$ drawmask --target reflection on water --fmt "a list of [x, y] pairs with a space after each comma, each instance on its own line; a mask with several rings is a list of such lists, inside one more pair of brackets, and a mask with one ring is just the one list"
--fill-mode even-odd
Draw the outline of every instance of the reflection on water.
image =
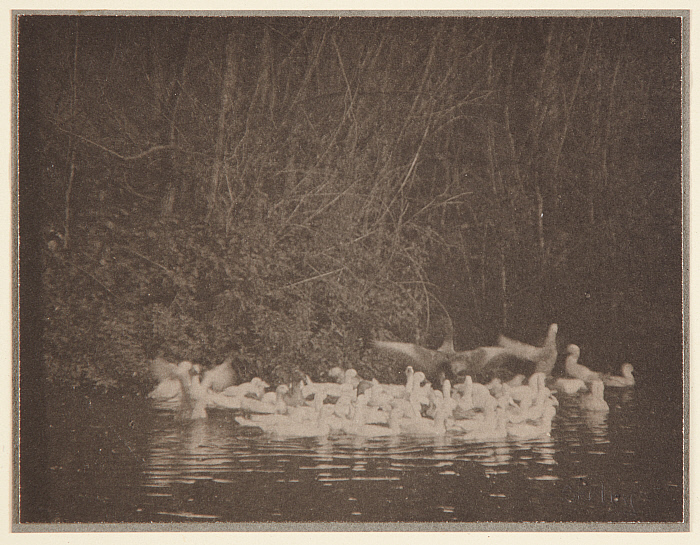
[[[575, 398], [562, 396], [550, 436], [524, 441], [466, 442], [458, 436], [422, 438], [400, 437], [367, 438], [336, 436], [320, 439], [277, 439], [238, 427], [230, 410], [211, 410], [209, 420], [185, 422], [143, 403], [138, 408], [121, 401], [97, 409], [68, 404], [52, 429], [58, 462], [52, 465], [55, 521], [227, 521], [231, 522], [300, 521], [586, 521], [679, 520], [682, 515], [682, 451], [667, 450], [683, 447], [657, 435], [665, 429], [661, 421], [656, 428], [658, 445], [650, 449], [646, 435], [654, 408], [640, 402], [633, 389], [606, 393], [611, 413], [593, 413], [580, 410]], [[84, 432], [65, 416], [83, 410], [81, 425], [100, 431], [83, 445]], [[120, 411], [130, 410], [132, 425], [117, 429], [109, 424]], [[105, 448], [110, 448], [114, 459], [102, 471], [97, 460], [104, 459]], [[72, 452], [59, 453], [71, 445]]]

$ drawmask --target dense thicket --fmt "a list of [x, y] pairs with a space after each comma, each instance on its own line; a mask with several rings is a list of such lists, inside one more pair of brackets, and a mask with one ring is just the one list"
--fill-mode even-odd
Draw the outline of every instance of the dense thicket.
[[156, 354], [216, 364], [232, 353], [243, 375], [282, 380], [296, 367], [316, 377], [332, 365], [350, 366], [383, 379], [394, 372], [366, 346], [372, 336], [431, 343], [431, 324], [446, 313], [454, 318], [458, 345], [465, 347], [491, 342], [500, 331], [533, 342], [556, 320], [563, 337], [582, 346], [593, 367], [614, 369], [625, 359], [664, 367], [669, 356], [680, 377], [681, 325], [681, 137], [680, 18], [138, 18], [26, 16], [19, 19], [19, 108], [33, 108], [35, 126], [19, 150], [39, 150], [29, 158], [38, 176], [20, 175], [20, 185], [37, 186], [38, 201], [20, 207], [20, 214], [32, 214], [41, 233], [42, 349], [47, 377], [55, 381], [125, 387], [145, 383], [147, 360]]

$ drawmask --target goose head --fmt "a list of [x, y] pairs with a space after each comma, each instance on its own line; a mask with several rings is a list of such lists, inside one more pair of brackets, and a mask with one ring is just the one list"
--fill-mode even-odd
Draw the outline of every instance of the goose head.
[[407, 366], [405, 370], [405, 374], [407, 379], [407, 385], [412, 383], [414, 374], [414, 370], [412, 366]]
[[345, 375], [345, 372], [339, 367], [338, 366], [331, 368], [328, 372], [328, 376], [334, 380], [336, 382], [342, 382]]
[[443, 399], [446, 400], [451, 399], [452, 388], [451, 387], [451, 382], [447, 379], [446, 378], [443, 382], [442, 393]]
[[577, 345], [573, 344], [569, 344], [567, 347], [567, 354], [574, 360], [572, 361], [576, 361], [579, 359], [580, 355], [580, 349]]
[[413, 376], [414, 380], [414, 387], [421, 387], [426, 380], [426, 376], [423, 372], [419, 371], [415, 372]]
[[185, 361], [180, 362], [176, 367], [176, 374], [180, 376], [191, 376], [197, 374], [201, 371], [201, 366], [197, 365], [193, 365], [190, 361]]

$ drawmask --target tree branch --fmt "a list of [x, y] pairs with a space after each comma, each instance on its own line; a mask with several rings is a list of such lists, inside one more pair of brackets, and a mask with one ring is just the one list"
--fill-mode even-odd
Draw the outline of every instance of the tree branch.
[[171, 144], [163, 145], [156, 145], [138, 154], [129, 156], [123, 155], [81, 135], [65, 129], [61, 127], [56, 123], [52, 122], [56, 127], [60, 131], [77, 138], [102, 150], [124, 161], [132, 161], [140, 159], [158, 151], [169, 149], [174, 149], [177, 147]]

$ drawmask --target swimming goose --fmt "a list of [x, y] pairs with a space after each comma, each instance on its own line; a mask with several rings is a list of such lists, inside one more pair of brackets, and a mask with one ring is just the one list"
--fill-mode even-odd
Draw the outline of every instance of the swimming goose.
[[413, 374], [414, 382], [410, 396], [413, 399], [421, 401], [424, 404], [429, 404], [432, 390], [432, 386], [430, 382], [428, 382], [424, 373], [419, 371]]
[[503, 394], [504, 384], [499, 377], [494, 377], [487, 383], [485, 385], [493, 397], [497, 398]]
[[576, 378], [558, 377], [551, 382], [551, 387], [555, 390], [570, 395], [572, 395], [587, 389], [586, 383], [582, 379]]
[[372, 382], [372, 387], [368, 390], [369, 396], [368, 406], [386, 409], [390, 408], [394, 397], [387, 390], [386, 385], [379, 383], [375, 378]]
[[452, 418], [448, 418], [446, 422], [447, 431], [459, 433], [472, 432], [485, 426], [486, 414], [485, 412], [470, 411], [469, 413], [460, 414], [459, 417], [455, 416]]
[[470, 376], [468, 376], [468, 380], [466, 377], [464, 383], [456, 385], [455, 389], [462, 393], [462, 399], [467, 395], [467, 392], [471, 391], [471, 403], [473, 408], [484, 410], [494, 408], [498, 405], [498, 400], [492, 396], [490, 392], [486, 386], [477, 382], [473, 382]]
[[541, 415], [537, 418], [530, 418], [525, 421], [516, 423], [510, 423], [506, 424], [506, 428], [508, 436], [520, 439], [530, 439], [548, 435], [551, 431], [553, 417], [555, 416], [556, 410], [552, 405], [548, 405], [543, 411]]
[[541, 374], [534, 373], [530, 378], [527, 384], [511, 387], [506, 385], [503, 392], [510, 396], [513, 400], [517, 402], [521, 408], [527, 408], [533, 403], [538, 392], [538, 382], [537, 378]]
[[599, 380], [601, 379], [600, 374], [591, 370], [587, 367], [578, 363], [580, 355], [580, 348], [574, 344], [567, 345], [567, 352], [568, 354], [565, 361], [565, 372], [571, 377], [579, 379], [587, 383]]
[[328, 436], [331, 430], [328, 423], [319, 419], [315, 420], [297, 421], [293, 420], [290, 416], [280, 415], [258, 415], [265, 416], [279, 417], [268, 421], [257, 418], [253, 419], [240, 416], [235, 417], [236, 422], [243, 426], [251, 426], [261, 428], [264, 432], [283, 437], [323, 437]]
[[330, 404], [327, 406], [332, 407], [332, 412], [338, 417], [344, 419], [349, 418], [352, 413], [353, 409], [353, 402], [355, 398], [348, 395], [342, 396], [337, 400], [335, 404]]
[[544, 373], [536, 373], [531, 379], [536, 376], [536, 386], [538, 393], [536, 400], [537, 400], [541, 403], [547, 404], [555, 406], [559, 406], [559, 403], [556, 397], [554, 392], [546, 386], [546, 378]]
[[252, 398], [248, 396], [243, 396], [240, 400], [240, 409], [259, 414], [286, 414], [288, 409], [283, 397], [284, 393], [288, 392], [288, 387], [285, 385], [279, 385], [274, 392], [268, 392], [263, 395], [261, 399]]
[[362, 392], [358, 392], [357, 398], [355, 399], [351, 413], [352, 417], [356, 422], [360, 420], [360, 415], [362, 420], [362, 424], [384, 424], [388, 422], [389, 413], [393, 407], [388, 403], [383, 404], [383, 407], [376, 406], [370, 406], [369, 404], [375, 394], [373, 392], [374, 386]]
[[239, 397], [252, 396], [261, 400], [265, 392], [265, 389], [269, 387], [268, 383], [257, 377], [255, 377], [250, 382], [246, 382], [238, 385], [233, 385], [224, 389], [221, 393], [226, 396]]
[[403, 397], [408, 397], [413, 386], [413, 379], [414, 371], [411, 366], [407, 366], [405, 372], [406, 380], [404, 384], [388, 384], [380, 383], [375, 379], [372, 381], [374, 385], [378, 384], [381, 388], [381, 391], [394, 398]]
[[605, 412], [609, 411], [609, 405], [604, 399], [604, 384], [602, 380], [595, 380], [590, 383], [590, 393], [584, 394], [580, 399], [580, 407], [585, 410], [590, 411], [594, 411]]
[[306, 405], [306, 399], [303, 394], [303, 390], [305, 383], [302, 378], [291, 383], [291, 387], [285, 392], [282, 395], [284, 401], [288, 407], [294, 407]]
[[602, 379], [605, 385], [609, 387], [630, 387], [635, 385], [635, 380], [633, 374], [634, 369], [631, 363], [624, 363], [621, 368], [621, 376], [604, 375]]
[[[199, 374], [195, 373], [189, 381], [183, 379], [181, 383], [183, 392], [182, 401], [182, 405], [180, 411], [180, 417], [188, 420], [205, 419], [207, 418], [206, 408], [211, 404], [211, 391], [208, 387], [204, 387], [200, 382]], [[192, 367], [193, 371], [197, 369]]]
[[335, 413], [336, 407], [334, 404], [324, 404], [321, 408], [319, 419], [319, 421], [329, 426], [331, 432], [342, 432], [345, 422], [348, 420], [346, 416], [342, 417]]
[[327, 373], [330, 378], [334, 380], [334, 382], [338, 383], [342, 383], [345, 377], [345, 372], [340, 366], [336, 366], [331, 368]]
[[547, 335], [542, 347], [536, 347], [501, 335], [498, 340], [498, 345], [510, 350], [512, 354], [518, 357], [535, 363], [534, 372], [542, 372], [546, 375], [551, 374], [557, 358], [556, 337], [558, 330], [558, 325], [554, 323], [549, 326]]
[[293, 421], [297, 421], [300, 422], [317, 420], [321, 411], [323, 404], [322, 398], [320, 397], [315, 397], [310, 405], [306, 404], [287, 408], [288, 413]]
[[305, 399], [313, 395], [314, 396], [318, 395], [324, 399], [324, 400], [329, 397], [334, 398], [338, 398], [344, 395], [353, 394], [354, 392], [354, 388], [351, 383], [321, 382], [313, 382], [307, 374], [304, 379], [305, 385], [304, 383], [301, 389], [301, 396]]
[[321, 407], [321, 402], [315, 400], [314, 407], [294, 407], [289, 415], [273, 414], [252, 415], [248, 418], [240, 417], [234, 419], [243, 426], [254, 426], [259, 427], [266, 432], [285, 437], [318, 437], [327, 436], [330, 432], [330, 425], [322, 418]]
[[545, 377], [543, 373], [536, 373], [530, 378], [529, 382], [535, 393], [534, 397], [530, 399], [524, 404], [509, 408], [508, 413], [508, 418], [510, 423], [518, 424], [528, 420], [539, 420], [544, 414], [549, 413], [551, 407], [558, 406], [558, 402], [549, 389], [545, 385]]
[[164, 358], [157, 357], [150, 363], [150, 368], [153, 375], [159, 382], [155, 389], [150, 392], [147, 397], [159, 401], [164, 401], [177, 398], [181, 396], [183, 392], [183, 381], [190, 382], [193, 368], [192, 362], [187, 361], [183, 361], [176, 365], [165, 360]]
[[512, 388], [517, 387], [523, 385], [527, 377], [525, 375], [521, 374], [516, 374], [513, 378], [506, 382], [504, 383], [508, 385], [508, 386]]
[[215, 392], [221, 392], [230, 386], [234, 385], [236, 380], [236, 373], [232, 367], [233, 357], [227, 357], [223, 363], [215, 367], [204, 372], [201, 382], [202, 387], [206, 389], [210, 389]]
[[465, 439], [480, 441], [484, 441], [502, 439], [507, 436], [505, 411], [501, 406], [487, 412], [484, 419], [479, 426], [467, 431], [464, 436]]
[[[434, 419], [419, 417], [400, 418], [398, 421], [401, 431], [410, 435], [443, 436], [446, 432], [446, 420], [447, 416], [442, 403], [438, 405], [438, 409]], [[398, 411], [400, 409], [394, 409]]]
[[363, 379], [359, 377], [357, 371], [351, 368], [346, 370], [345, 375], [343, 382], [352, 384], [355, 387], [357, 387]]
[[473, 382], [471, 376], [467, 375], [463, 383], [452, 389], [453, 395], [457, 395], [457, 406], [454, 410], [455, 418], [459, 418], [459, 415], [465, 414], [474, 409], [473, 394]]
[[[369, 398], [368, 394], [365, 393], [358, 395], [355, 405], [353, 417], [344, 421], [342, 427], [342, 431], [350, 435], [354, 435], [366, 437], [378, 437], [383, 436], [398, 435], [401, 431], [399, 425], [398, 414], [391, 418], [389, 414], [379, 422], [376, 417], [369, 414], [373, 411], [367, 405]], [[388, 422], [389, 426], [377, 425]]]
[[444, 409], [448, 417], [452, 415], [453, 411], [457, 408], [458, 404], [457, 400], [452, 395], [451, 381], [445, 379], [443, 382], [442, 397], [442, 401], [445, 405]]

